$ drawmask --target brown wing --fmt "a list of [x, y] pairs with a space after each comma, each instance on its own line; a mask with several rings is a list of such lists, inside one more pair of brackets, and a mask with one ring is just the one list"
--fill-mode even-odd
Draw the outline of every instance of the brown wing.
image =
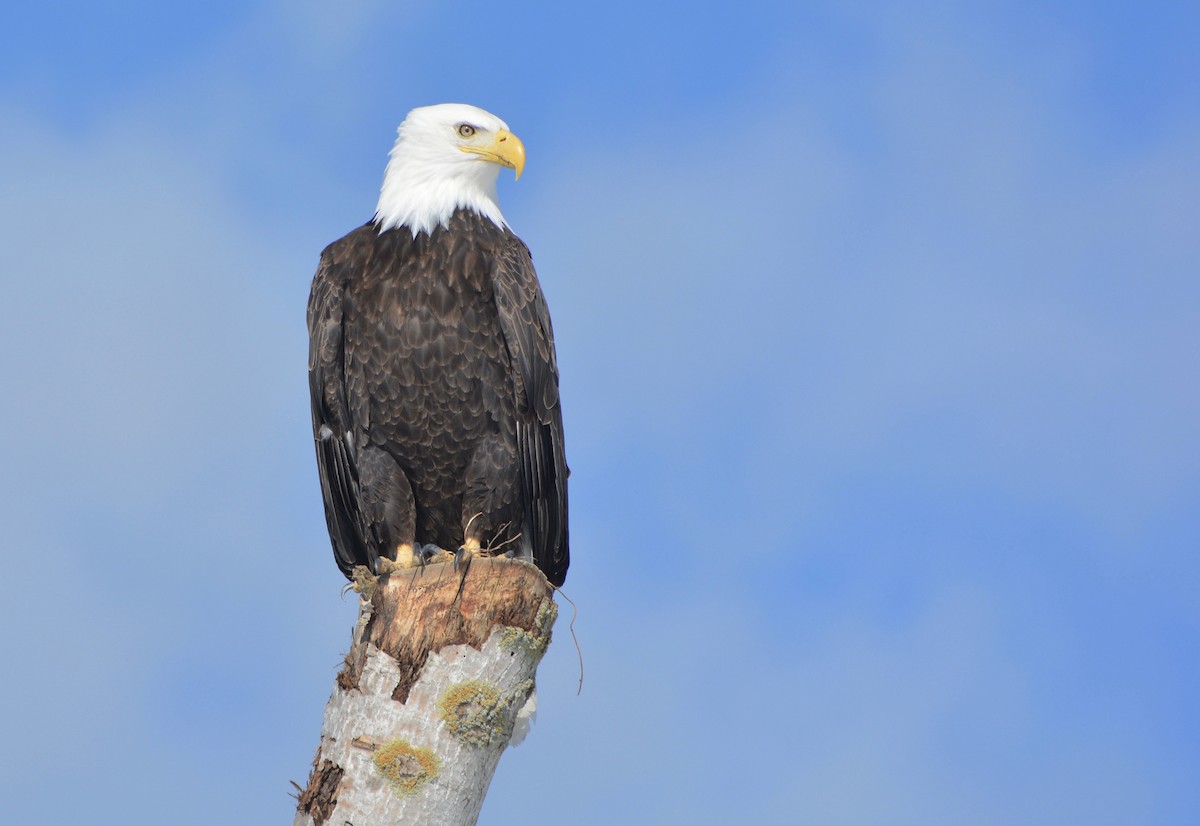
[[553, 330], [547, 306], [527, 247], [513, 235], [507, 234], [511, 241], [496, 259], [493, 287], [502, 327], [516, 370], [516, 428], [526, 535], [529, 539], [536, 564], [553, 584], [562, 585], [569, 563], [567, 479], [569, 472], [566, 462]]
[[353, 234], [326, 249], [323, 253], [312, 285], [307, 312], [310, 346], [308, 366], [314, 440], [327, 524], [338, 566], [349, 578], [355, 565], [366, 565], [374, 569], [380, 551], [371, 517], [364, 506], [360, 473], [361, 446], [355, 444], [355, 429], [352, 425], [351, 393], [363, 389], [347, 387], [345, 310], [349, 273], [345, 265], [338, 260], [337, 249], [353, 239]]

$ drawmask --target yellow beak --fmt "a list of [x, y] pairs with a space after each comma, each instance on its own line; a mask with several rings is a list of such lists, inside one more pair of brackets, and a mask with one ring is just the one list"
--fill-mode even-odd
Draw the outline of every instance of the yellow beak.
[[525, 149], [521, 140], [506, 129], [501, 129], [496, 132], [493, 140], [490, 144], [477, 146], [466, 145], [458, 147], [463, 151], [472, 154], [505, 167], [514, 169], [518, 180], [522, 173], [525, 163]]

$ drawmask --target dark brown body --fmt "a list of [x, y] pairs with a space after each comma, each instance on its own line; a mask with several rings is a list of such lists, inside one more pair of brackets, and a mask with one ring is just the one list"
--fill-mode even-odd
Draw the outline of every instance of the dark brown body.
[[458, 211], [446, 227], [414, 238], [406, 226], [383, 232], [368, 223], [329, 246], [322, 255], [309, 300], [310, 374], [315, 439], [327, 520], [338, 565], [348, 577], [356, 564], [376, 569], [379, 556], [394, 558], [399, 544], [431, 544], [454, 551], [467, 540], [529, 557], [555, 585], [563, 583], [568, 565], [566, 467], [553, 336], [549, 315], [527, 248], [514, 234], [471, 212]]

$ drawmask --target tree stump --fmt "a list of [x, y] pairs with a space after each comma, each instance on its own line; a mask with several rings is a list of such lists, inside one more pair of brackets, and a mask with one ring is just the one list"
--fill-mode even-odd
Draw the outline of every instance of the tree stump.
[[474, 824], [503, 750], [523, 737], [536, 707], [535, 672], [549, 642], [557, 611], [551, 586], [535, 565], [502, 558], [475, 558], [464, 571], [444, 563], [386, 574], [378, 579], [358, 577], [363, 592], [352, 645], [325, 711], [320, 743], [306, 789], [300, 794], [295, 826], [403, 824]]

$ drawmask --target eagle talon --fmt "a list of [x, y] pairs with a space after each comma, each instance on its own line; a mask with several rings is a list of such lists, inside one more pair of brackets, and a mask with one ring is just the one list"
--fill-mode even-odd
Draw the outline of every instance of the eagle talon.
[[432, 543], [428, 543], [421, 547], [418, 555], [420, 560], [421, 565], [438, 563], [447, 561], [453, 557], [453, 554]]
[[369, 602], [372, 598], [378, 582], [376, 575], [366, 566], [358, 565], [353, 568], [351, 581], [343, 591], [343, 595], [347, 589], [352, 589], [359, 594], [361, 598]]
[[469, 568], [472, 560], [479, 552], [478, 548], [465, 545], [458, 548], [454, 555], [454, 570], [457, 572], [461, 569], [464, 575]]

